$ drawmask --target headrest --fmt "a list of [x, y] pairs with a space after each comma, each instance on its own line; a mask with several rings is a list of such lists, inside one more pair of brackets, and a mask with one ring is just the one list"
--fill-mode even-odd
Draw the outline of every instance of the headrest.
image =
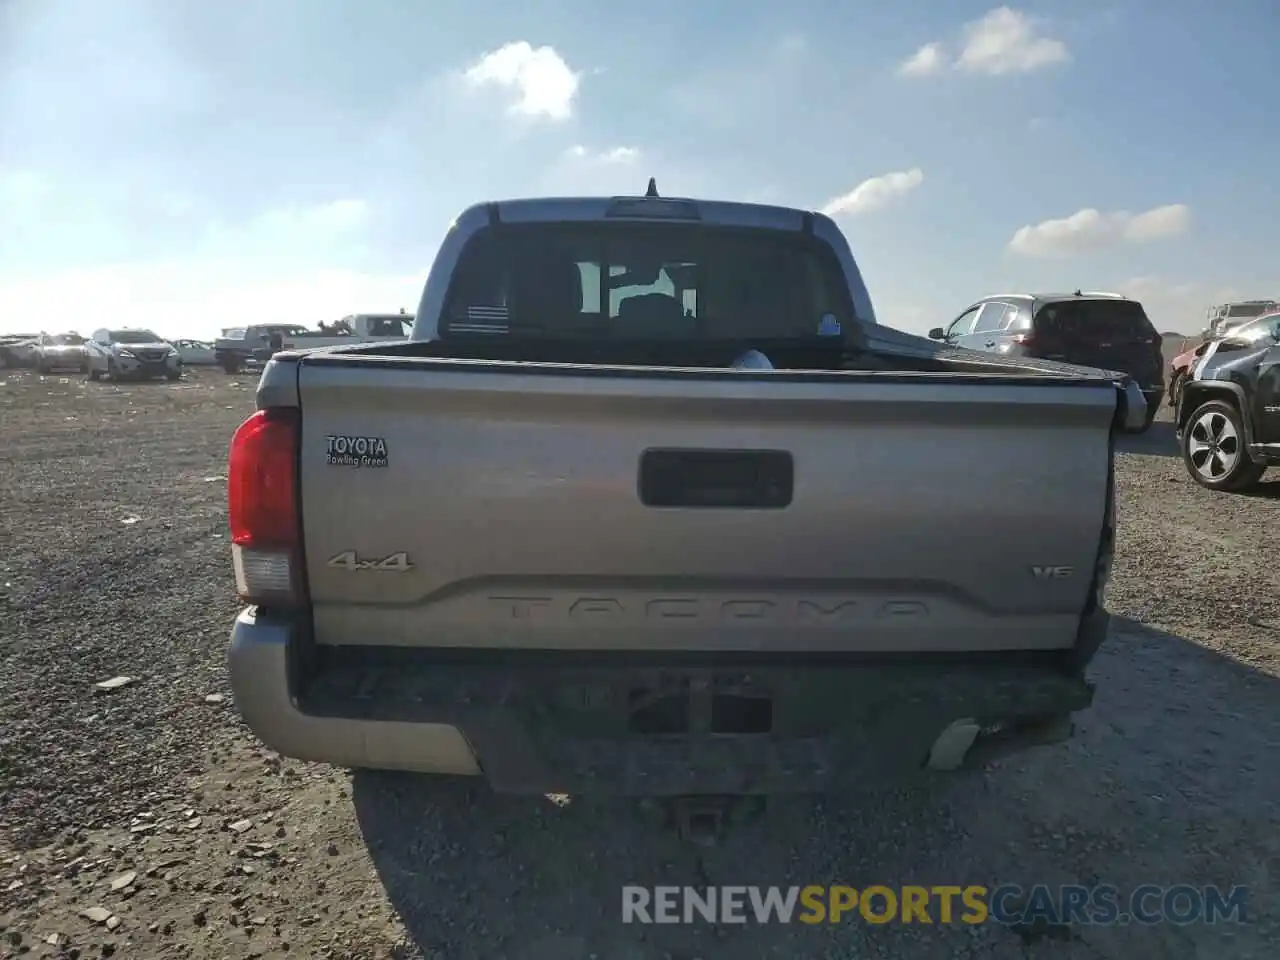
[[627, 297], [620, 302], [618, 316], [612, 326], [616, 336], [623, 339], [651, 339], [692, 338], [696, 333], [696, 322], [691, 318], [686, 318], [681, 304], [672, 296], [660, 292]]

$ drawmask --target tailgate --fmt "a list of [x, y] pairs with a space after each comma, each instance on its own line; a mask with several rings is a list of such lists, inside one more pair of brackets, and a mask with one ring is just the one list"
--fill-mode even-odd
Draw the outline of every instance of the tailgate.
[[380, 363], [320, 356], [302, 358], [297, 371], [302, 418], [301, 497], [315, 639], [320, 644], [604, 650], [871, 651], [964, 651], [1070, 647], [1095, 566], [1107, 492], [1115, 389], [1104, 382], [1014, 381], [950, 374], [759, 375], [711, 371], [543, 369], [517, 365]]
[[1066, 362], [1106, 370], [1122, 372], [1131, 376], [1142, 386], [1158, 385], [1161, 381], [1163, 357], [1158, 345], [1148, 337], [1134, 338], [1117, 337], [1089, 343], [1067, 343], [1064, 355]]
[[1125, 300], [1083, 300], [1052, 303], [1046, 306], [1038, 319], [1038, 325], [1048, 341], [1055, 344], [1053, 352], [1069, 363], [1128, 374], [1145, 387], [1161, 384], [1163, 376], [1163, 339], [1150, 322], [1140, 304]]

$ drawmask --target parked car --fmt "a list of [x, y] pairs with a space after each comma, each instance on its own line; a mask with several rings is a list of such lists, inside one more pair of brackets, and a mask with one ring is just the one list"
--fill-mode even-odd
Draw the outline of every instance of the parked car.
[[[843, 233], [829, 216], [789, 208], [658, 198], [653, 183], [646, 197], [519, 200], [477, 205], [460, 214], [438, 249], [408, 341], [277, 353], [262, 371], [255, 411], [234, 434], [229, 453], [229, 517], [241, 613], [232, 630], [228, 668], [236, 706], [255, 735], [282, 755], [345, 766], [484, 776], [497, 791], [676, 795], [817, 791], [881, 775], [908, 779], [1071, 736], [1071, 716], [1093, 697], [1083, 672], [1108, 631], [1103, 599], [1115, 539], [1113, 432], [1140, 424], [1146, 407], [1131, 377], [1076, 366], [952, 349], [881, 325]], [[754, 348], [772, 369], [733, 363]]]
[[223, 329], [215, 342], [215, 363], [229, 374], [238, 373], [249, 363], [254, 361], [257, 352], [269, 347], [271, 337], [278, 334], [282, 337], [307, 333], [307, 327], [296, 324], [261, 324]]
[[1280, 301], [1265, 299], [1259, 300], [1236, 301], [1213, 306], [1207, 309], [1207, 327], [1206, 332], [1209, 338], [1219, 338], [1225, 335], [1232, 329], [1247, 323], [1260, 316], [1280, 311]]
[[1009, 356], [1058, 361], [1128, 374], [1137, 381], [1148, 406], [1145, 420], [1136, 432], [1147, 431], [1157, 413], [1164, 397], [1162, 338], [1146, 314], [1141, 303], [1118, 294], [1078, 291], [1066, 294], [1013, 293], [985, 297], [965, 309], [948, 327], [931, 329], [929, 337], [958, 347], [999, 353]]
[[[236, 373], [248, 362], [264, 363], [279, 349], [301, 349], [381, 341], [397, 341], [406, 339], [414, 317], [402, 314], [357, 314], [344, 317], [332, 325], [322, 324], [320, 329], [314, 331], [298, 325], [261, 325], [223, 331], [224, 335], [216, 343], [218, 362], [229, 373]], [[278, 346], [272, 343], [274, 337], [278, 342]]]
[[1229, 333], [1226, 337], [1210, 342], [1181, 388], [1175, 426], [1181, 444], [1184, 462], [1192, 479], [1206, 488], [1225, 491], [1247, 490], [1258, 482], [1268, 467], [1280, 465], [1280, 312], [1262, 317]]
[[89, 363], [84, 337], [73, 333], [56, 335], [42, 335], [34, 349], [34, 366], [42, 375], [61, 371], [87, 372]]
[[1196, 364], [1213, 357], [1219, 352], [1236, 352], [1262, 342], [1271, 335], [1276, 318], [1280, 313], [1280, 309], [1240, 325], [1227, 328], [1227, 334], [1206, 340], [1175, 357], [1170, 365], [1170, 404], [1176, 409], [1181, 386], [1191, 376]]
[[28, 368], [35, 366], [35, 354], [40, 338], [44, 334], [16, 334], [0, 337], [0, 367], [21, 368]]
[[1168, 404], [1176, 410], [1179, 401], [1182, 385], [1190, 375], [1193, 367], [1209, 346], [1212, 340], [1202, 340], [1201, 342], [1185, 350], [1170, 361], [1168, 375]]
[[214, 346], [210, 343], [198, 340], [184, 339], [179, 339], [170, 342], [176, 350], [184, 366], [211, 366], [216, 364], [216, 360]]
[[179, 380], [182, 373], [182, 363], [176, 349], [149, 329], [99, 329], [86, 344], [89, 358], [88, 377], [91, 381], [103, 378], [110, 380], [166, 378], [170, 380]]

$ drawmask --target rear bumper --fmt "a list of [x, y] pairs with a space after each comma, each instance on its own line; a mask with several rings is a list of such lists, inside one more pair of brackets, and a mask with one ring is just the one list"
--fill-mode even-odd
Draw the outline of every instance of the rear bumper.
[[1105, 610], [1086, 616], [1072, 670], [1061, 660], [938, 661], [930, 658], [791, 664], [737, 662], [728, 657], [603, 660], [508, 657], [445, 661], [417, 651], [362, 647], [335, 652], [306, 684], [298, 684], [290, 652], [295, 627], [249, 610], [239, 615], [232, 634], [228, 661], [235, 701], [247, 725], [267, 745], [288, 757], [343, 766], [484, 777], [497, 792], [642, 795], [810, 793], [923, 776], [944, 732], [958, 724], [985, 731], [967, 754], [973, 763], [1044, 741], [1047, 727], [1071, 729], [1061, 719], [1090, 705], [1094, 689], [1080, 674], [1108, 630]]
[[355, 768], [366, 767], [476, 776], [480, 771], [475, 756], [458, 728], [450, 725], [409, 722], [376, 722], [361, 718], [315, 715], [304, 712], [293, 690], [290, 648], [295, 629], [288, 623], [261, 619], [253, 608], [241, 612], [233, 629], [228, 660], [230, 679], [237, 708], [250, 729], [267, 745], [288, 757]]

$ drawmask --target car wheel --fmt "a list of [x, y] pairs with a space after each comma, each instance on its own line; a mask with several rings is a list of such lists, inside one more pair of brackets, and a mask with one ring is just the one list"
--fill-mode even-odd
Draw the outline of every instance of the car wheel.
[[1170, 382], [1168, 392], [1168, 405], [1173, 409], [1177, 409], [1181, 389], [1184, 378], [1184, 374], [1174, 374]]
[[1201, 405], [1190, 416], [1182, 434], [1183, 459], [1192, 479], [1209, 490], [1236, 491], [1253, 486], [1267, 469], [1251, 460], [1246, 449], [1244, 428], [1238, 408], [1222, 400], [1212, 400]]
[[103, 379], [104, 379], [110, 382], [116, 382], [119, 378], [119, 372], [113, 359], [108, 358], [107, 363], [107, 368]]
[[170, 382], [180, 380], [182, 376], [182, 370], [176, 370], [174, 371], [166, 371], [165, 376]]

